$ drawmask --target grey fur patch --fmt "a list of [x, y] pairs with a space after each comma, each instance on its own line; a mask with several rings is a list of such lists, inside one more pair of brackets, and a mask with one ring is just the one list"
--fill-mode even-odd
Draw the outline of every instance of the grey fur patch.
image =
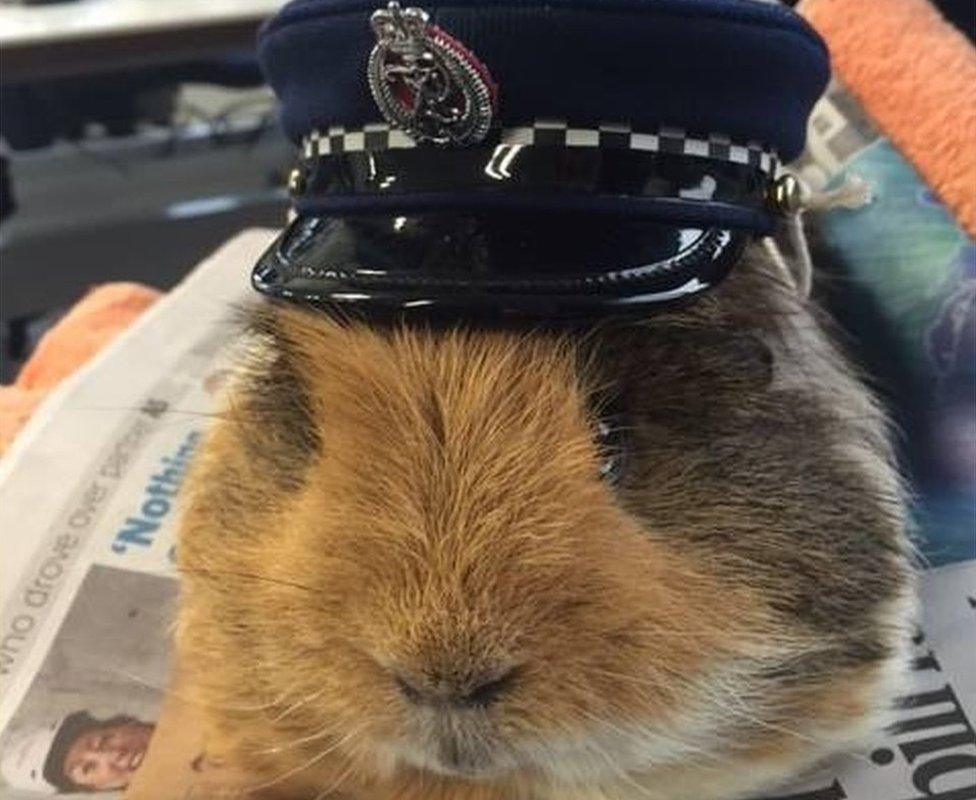
[[885, 415], [831, 340], [818, 312], [782, 285], [757, 251], [752, 252], [721, 288], [694, 305], [631, 325], [603, 327], [589, 338], [585, 364], [597, 366], [594, 381], [610, 387], [628, 428], [627, 470], [620, 483], [621, 503], [645, 523], [648, 533], [684, 549], [734, 583], [752, 586], [791, 630], [813, 633], [823, 646], [787, 665], [772, 665], [760, 676], [777, 684], [809, 682], [834, 670], [880, 662], [891, 656], [891, 633], [882, 622], [881, 609], [903, 591], [911, 573], [906, 535], [906, 500], [890, 446]]

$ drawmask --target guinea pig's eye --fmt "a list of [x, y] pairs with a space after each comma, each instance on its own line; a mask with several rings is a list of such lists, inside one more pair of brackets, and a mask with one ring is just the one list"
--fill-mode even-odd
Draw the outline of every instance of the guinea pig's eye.
[[600, 455], [599, 476], [611, 486], [615, 486], [619, 483], [622, 473], [624, 454], [623, 429], [620, 416], [614, 415], [604, 415], [597, 419], [595, 435]]

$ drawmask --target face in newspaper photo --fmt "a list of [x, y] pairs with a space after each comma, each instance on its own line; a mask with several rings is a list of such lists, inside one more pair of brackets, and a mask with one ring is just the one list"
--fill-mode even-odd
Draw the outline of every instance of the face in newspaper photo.
[[27, 733], [5, 745], [0, 767], [0, 773], [9, 787], [47, 793], [53, 790], [59, 793], [92, 792], [126, 789], [144, 759], [155, 726], [121, 714], [101, 721], [85, 711], [76, 711], [46, 727]]
[[91, 566], [47, 650], [47, 654], [22, 698], [9, 728], [0, 739], [0, 779], [14, 797], [31, 797], [37, 795], [111, 792], [126, 789], [144, 761], [153, 733], [168, 666], [166, 628], [175, 593], [175, 582], [169, 578], [99, 566]]

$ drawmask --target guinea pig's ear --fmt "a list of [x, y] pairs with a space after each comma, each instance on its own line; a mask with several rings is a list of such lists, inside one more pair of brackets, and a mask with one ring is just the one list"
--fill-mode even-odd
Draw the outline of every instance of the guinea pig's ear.
[[242, 311], [243, 324], [252, 344], [245, 358], [240, 381], [232, 395], [230, 412], [239, 426], [243, 442], [254, 465], [281, 490], [297, 489], [301, 486], [306, 469], [322, 448], [321, 431], [312, 407], [302, 350], [294, 340], [295, 327], [284, 323], [286, 312], [269, 303]]

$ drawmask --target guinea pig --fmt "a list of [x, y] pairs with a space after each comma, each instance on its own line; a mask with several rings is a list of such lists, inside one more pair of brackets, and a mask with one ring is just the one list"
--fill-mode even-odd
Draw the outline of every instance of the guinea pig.
[[183, 584], [176, 632], [179, 662], [204, 713], [212, 755], [253, 775], [246, 796], [362, 800], [721, 800], [769, 790], [835, 752], [851, 752], [880, 729], [905, 674], [915, 586], [905, 500], [884, 414], [827, 334], [822, 314], [793, 290], [757, 244], [722, 285], [697, 301], [636, 320], [599, 323], [583, 331], [491, 330], [421, 324], [371, 325], [285, 305], [267, 304], [252, 313], [253, 358], [238, 374], [190, 478], [178, 548]]

